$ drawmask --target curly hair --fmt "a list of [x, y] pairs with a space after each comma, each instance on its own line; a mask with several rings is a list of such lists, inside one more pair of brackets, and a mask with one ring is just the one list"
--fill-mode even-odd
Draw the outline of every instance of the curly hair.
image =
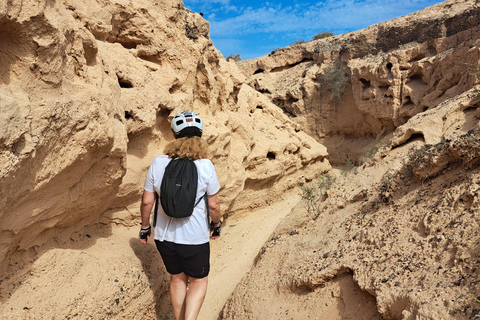
[[190, 138], [186, 137], [180, 138], [168, 143], [164, 150], [165, 154], [166, 154], [171, 158], [175, 157], [182, 158], [187, 157], [192, 160], [205, 159], [209, 158], [210, 154], [208, 150], [208, 144], [201, 137], [195, 136]]

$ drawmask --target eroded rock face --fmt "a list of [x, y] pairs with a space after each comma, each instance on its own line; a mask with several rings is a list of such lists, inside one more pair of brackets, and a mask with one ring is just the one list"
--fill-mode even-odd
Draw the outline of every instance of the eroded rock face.
[[[466, 303], [465, 292], [478, 296], [478, 193], [480, 182], [478, 167], [478, 101], [472, 88], [479, 58], [478, 5], [473, 1], [448, 1], [415, 14], [352, 33], [279, 50], [266, 57], [237, 64], [225, 61], [208, 38], [208, 23], [177, 1], [84, 1], [13, 1], [0, 5], [0, 257], [0, 273], [17, 263], [20, 268], [50, 248], [71, 241], [78, 250], [109, 234], [111, 224], [137, 225], [138, 203], [146, 171], [153, 159], [173, 137], [168, 124], [173, 115], [187, 108], [199, 113], [205, 123], [204, 137], [209, 143], [221, 185], [221, 205], [226, 216], [263, 206], [300, 182], [313, 179], [318, 172], [330, 170], [326, 145], [333, 161], [341, 162], [345, 154], [354, 159], [375, 139], [390, 138], [374, 159], [358, 175], [345, 177], [322, 194], [315, 212], [299, 205], [280, 226], [256, 260], [255, 266], [224, 307], [223, 318], [292, 318], [285, 306], [307, 318], [333, 310], [345, 318], [366, 319], [395, 318], [458, 319], [478, 316], [477, 302]], [[95, 288], [114, 284], [116, 293], [106, 292], [94, 297], [83, 282], [80, 298], [76, 289], [67, 302], [51, 305], [74, 317], [80, 299], [91, 318], [106, 318], [112, 305], [118, 313], [153, 317], [168, 309], [164, 281], [156, 281], [153, 288], [162, 298], [152, 295], [125, 311], [123, 299], [144, 295], [148, 280], [135, 265], [119, 267], [127, 284], [103, 278]], [[122, 260], [122, 255], [107, 255], [108, 242], [92, 258], [79, 251], [72, 256], [59, 249], [44, 253], [37, 266], [47, 277], [68, 276], [97, 269], [96, 258]], [[152, 247], [143, 253], [132, 237], [131, 246], [148, 271], [166, 277]], [[9, 290], [24, 280], [25, 272], [0, 290], [3, 299]], [[33, 306], [15, 302], [16, 310], [28, 310]], [[51, 261], [58, 263], [57, 269], [49, 269]], [[50, 308], [44, 306], [23, 317]], [[125, 241], [121, 234], [113, 241]], [[69, 300], [76, 306], [69, 311]]]
[[114, 219], [117, 223], [132, 224], [138, 219], [138, 202], [147, 168], [155, 156], [162, 153], [164, 145], [173, 139], [168, 120], [177, 112], [191, 110], [199, 113], [206, 123], [205, 137], [211, 145], [213, 157], [222, 186], [221, 199], [225, 214], [263, 205], [276, 197], [276, 193], [289, 188], [319, 171], [330, 169], [325, 148], [303, 132], [267, 99], [244, 83], [245, 78], [233, 63], [227, 63], [209, 41], [209, 24], [200, 15], [185, 9], [181, 1], [56, 1], [11, 1], [0, 6], [0, 111], [0, 142], [1, 176], [0, 223], [2, 270], [13, 261], [14, 253], [30, 252], [48, 242], [64, 242], [75, 232], [87, 225], [100, 222], [107, 225]]
[[[319, 316], [361, 319], [473, 319], [479, 314], [478, 303], [480, 272], [479, 196], [480, 184], [480, 121], [476, 113], [477, 103], [469, 97], [471, 91], [446, 101], [436, 108], [415, 117], [399, 128], [387, 147], [379, 153], [378, 158], [359, 169], [346, 175], [330, 176], [331, 184], [315, 190], [312, 200], [299, 204], [280, 225], [257, 257], [256, 264], [228, 300], [222, 313], [221, 319], [251, 318], [276, 319], [289, 319], [293, 313], [307, 319]], [[439, 117], [450, 125], [436, 124], [445, 135], [437, 140], [425, 130], [425, 139], [412, 138], [411, 129], [431, 127]], [[311, 185], [321, 185], [316, 179]]]
[[[480, 114], [478, 89], [471, 89], [478, 82], [479, 44], [478, 4], [470, 1], [447, 1], [413, 15], [368, 28], [360, 32], [319, 41], [328, 51], [315, 56], [315, 42], [279, 50], [266, 57], [240, 64], [252, 87], [268, 96], [326, 145], [333, 161], [342, 162], [342, 154], [360, 158], [366, 137], [371, 136], [386, 143], [375, 157], [353, 172], [320, 177], [329, 181], [316, 179], [307, 188], [315, 194], [291, 212], [265, 245], [249, 274], [236, 289], [223, 309], [221, 319], [247, 318], [288, 319], [294, 314], [304, 318], [314, 318], [320, 315], [333, 318], [380, 319], [472, 319], [478, 316], [479, 246], [478, 215]], [[340, 100], [335, 101], [332, 88], [323, 79], [333, 64], [342, 67], [348, 83]], [[343, 45], [359, 40], [365, 45], [351, 48]], [[390, 35], [383, 40], [375, 35]]]
[[87, 29], [78, 25], [62, 3], [48, 1], [32, 2], [12, 1], [0, 8], [0, 24], [2, 29], [0, 61], [2, 71], [0, 88], [1, 128], [1, 182], [2, 198], [0, 202], [2, 243], [0, 253], [5, 264], [12, 252], [26, 250], [51, 239], [64, 240], [68, 235], [59, 231], [90, 222], [101, 212], [107, 209], [125, 173], [125, 155], [127, 143], [117, 81], [104, 76], [96, 42]]
[[[415, 115], [436, 107], [441, 103], [471, 88], [476, 82], [475, 74], [480, 56], [478, 44], [479, 39], [480, 9], [476, 1], [447, 1], [413, 14], [355, 32], [276, 50], [263, 57], [238, 63], [251, 86], [266, 95], [286, 112], [310, 134], [327, 147], [332, 162], [341, 163], [347, 158], [357, 161], [365, 150], [357, 147], [360, 142], [367, 147], [376, 140], [387, 135]], [[337, 67], [340, 71], [332, 72]]]

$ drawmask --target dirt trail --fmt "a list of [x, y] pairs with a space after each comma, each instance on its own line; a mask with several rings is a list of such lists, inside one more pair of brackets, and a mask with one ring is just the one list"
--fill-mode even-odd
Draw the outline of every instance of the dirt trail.
[[[70, 243], [59, 247], [53, 247], [38, 256], [32, 264], [28, 264], [2, 278], [0, 282], [0, 319], [49, 319], [53, 318], [104, 319], [156, 319], [169, 320], [173, 319], [167, 290], [169, 281], [160, 257], [152, 241], [146, 246], [142, 245], [138, 239], [138, 225], [135, 221], [132, 227], [117, 225], [93, 227], [79, 234], [73, 234]], [[211, 242], [211, 273], [208, 291], [199, 319], [217, 319], [226, 301], [237, 285], [250, 269], [260, 249], [280, 222], [300, 200], [298, 193], [293, 192], [269, 207], [240, 215], [229, 219], [222, 229], [221, 238]]]
[[222, 229], [222, 234], [219, 239], [211, 242], [211, 273], [209, 279], [209, 284], [207, 296], [198, 319], [216, 319], [221, 311], [226, 301], [242, 278], [247, 274], [253, 265], [256, 256], [263, 245], [268, 239], [280, 222], [300, 200], [300, 194], [292, 192], [285, 195], [283, 200], [277, 202], [266, 208], [229, 219], [227, 224]]

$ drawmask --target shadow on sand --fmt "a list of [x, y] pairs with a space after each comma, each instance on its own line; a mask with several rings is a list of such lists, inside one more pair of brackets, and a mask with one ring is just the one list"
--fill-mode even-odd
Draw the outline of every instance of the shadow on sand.
[[143, 270], [148, 278], [154, 298], [156, 318], [158, 320], [175, 320], [169, 297], [169, 291], [170, 277], [163, 264], [161, 257], [153, 243], [152, 245], [153, 239], [146, 245], [142, 244], [137, 238], [132, 238], [130, 241], [130, 245], [133, 251], [141, 263]]

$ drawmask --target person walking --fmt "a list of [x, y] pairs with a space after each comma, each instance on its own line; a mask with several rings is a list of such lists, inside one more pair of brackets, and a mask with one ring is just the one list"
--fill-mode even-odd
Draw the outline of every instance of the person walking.
[[161, 197], [160, 191], [164, 172], [167, 165], [176, 158], [182, 159], [187, 157], [193, 161], [198, 172], [197, 199], [201, 199], [205, 194], [208, 201], [199, 201], [195, 206], [191, 215], [184, 218], [174, 218], [167, 215], [160, 205], [155, 213], [156, 217], [156, 226], [154, 223], [154, 239], [167, 271], [170, 275], [170, 296], [173, 310], [176, 320], [192, 320], [197, 318], [207, 292], [208, 276], [210, 268], [210, 231], [212, 239], [219, 238], [221, 229], [221, 218], [218, 194], [220, 187], [213, 163], [208, 159], [208, 146], [205, 140], [201, 138], [204, 123], [196, 113], [185, 111], [173, 117], [171, 126], [175, 139], [166, 146], [164, 155], [157, 156], [153, 161], [148, 171], [144, 186], [144, 190], [140, 207], [141, 215], [141, 229], [139, 235], [140, 240], [146, 245], [151, 232], [150, 217], [157, 193]]

